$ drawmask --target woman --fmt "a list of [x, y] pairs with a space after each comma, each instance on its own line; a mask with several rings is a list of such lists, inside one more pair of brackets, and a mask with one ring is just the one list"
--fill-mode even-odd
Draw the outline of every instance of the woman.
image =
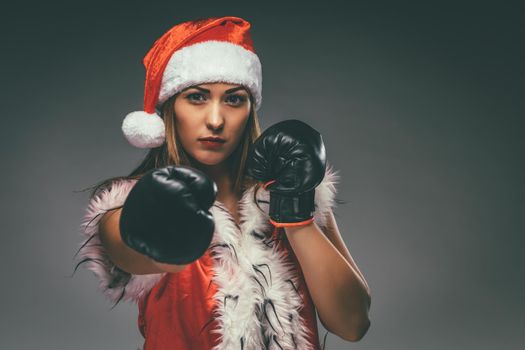
[[336, 175], [326, 163], [321, 135], [301, 121], [287, 121], [276, 124], [261, 134], [256, 111], [261, 105], [261, 68], [249, 32], [250, 24], [238, 17], [221, 17], [185, 22], [174, 27], [157, 40], [144, 59], [146, 70], [144, 111], [130, 113], [123, 122], [123, 132], [133, 146], [151, 148], [144, 161], [128, 177], [112, 178], [99, 185], [94, 191], [82, 226], [86, 237], [79, 250], [79, 259], [100, 278], [100, 287], [112, 301], [133, 300], [139, 304], [139, 328], [145, 338], [144, 349], [320, 349], [315, 311], [327, 329], [349, 341], [358, 341], [368, 330], [369, 288], [343, 242], [333, 215]]

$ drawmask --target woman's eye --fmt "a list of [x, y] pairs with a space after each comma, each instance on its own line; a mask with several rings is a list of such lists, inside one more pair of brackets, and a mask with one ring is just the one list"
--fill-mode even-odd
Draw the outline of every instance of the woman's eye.
[[191, 102], [201, 102], [205, 100], [205, 98], [203, 94], [199, 93], [191, 93], [186, 96], [186, 98]]
[[243, 104], [246, 100], [246, 97], [243, 95], [239, 95], [235, 94], [233, 95], [229, 95], [226, 99], [227, 103], [231, 104], [232, 105], [239, 105]]

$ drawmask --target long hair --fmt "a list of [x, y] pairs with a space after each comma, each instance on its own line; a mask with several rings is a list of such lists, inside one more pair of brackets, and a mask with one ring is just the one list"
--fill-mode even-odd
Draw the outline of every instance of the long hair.
[[[101, 190], [110, 186], [114, 181], [121, 180], [140, 179], [144, 174], [153, 169], [171, 165], [183, 165], [195, 167], [194, 162], [181, 145], [175, 125], [175, 117], [174, 103], [178, 93], [167, 100], [161, 107], [161, 117], [164, 121], [165, 127], [165, 141], [161, 146], [150, 149], [140, 164], [126, 176], [118, 176], [106, 179], [93, 186], [86, 189], [91, 191], [90, 197], [94, 196]], [[240, 141], [228, 160], [231, 164], [233, 177], [232, 181], [234, 185], [233, 189], [237, 194], [250, 186], [256, 184], [256, 181], [246, 175], [245, 168], [249, 148], [261, 133], [258, 116], [254, 108], [253, 96], [249, 94], [251, 105], [248, 119]]]

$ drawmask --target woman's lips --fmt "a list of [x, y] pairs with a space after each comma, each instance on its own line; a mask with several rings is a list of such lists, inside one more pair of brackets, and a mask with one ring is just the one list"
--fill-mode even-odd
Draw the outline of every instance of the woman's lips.
[[224, 142], [215, 141], [207, 140], [200, 140], [198, 141], [202, 143], [201, 144], [208, 148], [218, 148], [222, 146]]

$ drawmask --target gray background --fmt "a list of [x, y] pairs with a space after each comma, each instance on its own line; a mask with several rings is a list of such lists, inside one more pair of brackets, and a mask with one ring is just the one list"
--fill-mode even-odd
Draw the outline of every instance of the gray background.
[[142, 342], [136, 326], [136, 306], [124, 303], [113, 309], [97, 289], [97, 279], [83, 268], [72, 279], [73, 255], [80, 241], [79, 225], [87, 200], [87, 193], [77, 191], [111, 176], [127, 174], [146, 153], [127, 144], [119, 129], [123, 116], [142, 107], [144, 73], [141, 60], [154, 41], [172, 25], [196, 17], [231, 15], [241, 16], [252, 22], [255, 44], [263, 64], [264, 100], [260, 115], [263, 128], [283, 119], [300, 118], [322, 132], [330, 161], [340, 172], [339, 197], [347, 202], [335, 211], [344, 240], [372, 288], [371, 329], [362, 341], [352, 344], [329, 334], [326, 349], [519, 349], [524, 345], [524, 277], [521, 259], [524, 209], [523, 122], [523, 12], [514, 4], [446, 3], [335, 2], [262, 4], [254, 1], [182, 2], [60, 3], [1, 5], [1, 80], [2, 116], [0, 150], [2, 159], [1, 204], [2, 212], [0, 349], [136, 349]]

